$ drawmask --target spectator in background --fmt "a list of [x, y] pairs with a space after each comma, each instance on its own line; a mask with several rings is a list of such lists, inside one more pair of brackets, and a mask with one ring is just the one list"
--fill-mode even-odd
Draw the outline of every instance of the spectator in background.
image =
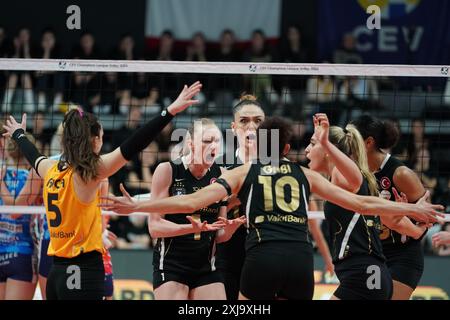
[[154, 58], [156, 60], [166, 61], [170, 61], [179, 60], [179, 58], [176, 54], [174, 47], [174, 41], [175, 43], [174, 37], [172, 31], [168, 30], [166, 30], [162, 32], [162, 33], [159, 40], [158, 52]]
[[0, 24], [0, 58], [6, 58], [12, 55], [12, 45], [7, 37], [6, 29], [2, 26]]
[[159, 100], [159, 89], [156, 82], [158, 77], [160, 76], [142, 72], [132, 74], [131, 88], [123, 91], [120, 104], [120, 114], [127, 114], [131, 107], [142, 107], [146, 113], [154, 113], [159, 112], [161, 108], [158, 102]]
[[99, 52], [95, 44], [95, 39], [93, 35], [93, 34], [88, 31], [86, 31], [81, 34], [79, 44], [74, 47], [72, 51], [72, 55], [71, 55], [73, 59], [100, 59], [101, 57]]
[[[173, 33], [169, 29], [162, 32], [160, 37], [157, 52], [149, 57], [153, 60], [166, 61], [175, 61], [182, 60], [179, 53], [175, 49], [175, 41]], [[160, 101], [166, 108], [177, 97], [178, 93], [175, 89], [184, 84], [179, 83], [180, 74], [171, 73], [161, 73], [157, 78], [157, 85], [162, 91], [163, 96], [160, 97]]]
[[[230, 106], [235, 105], [235, 99], [240, 92], [242, 87], [241, 76], [236, 74], [224, 75], [219, 74], [214, 77], [214, 84], [212, 89], [214, 92], [214, 97], [213, 97], [217, 113], [222, 114], [228, 113]], [[236, 48], [235, 43], [235, 35], [233, 31], [229, 29], [226, 29], [222, 31], [220, 38], [219, 46], [212, 56], [212, 61], [225, 62], [236, 62], [240, 61], [240, 54]]]
[[[7, 39], [6, 29], [2, 26], [0, 26], [0, 58], [5, 58], [9, 57], [12, 53], [12, 46], [8, 38]], [[8, 75], [9, 74], [5, 71], [0, 71], [0, 101], [3, 101], [4, 96], [4, 92], [6, 92], [2, 89], [5, 88]], [[0, 109], [1, 112], [4, 109]]]
[[342, 109], [341, 105], [337, 103], [338, 93], [338, 85], [334, 76], [325, 75], [325, 76], [319, 75], [321, 76], [313, 76], [308, 79], [306, 85], [306, 97], [307, 107], [306, 116], [311, 116], [316, 113], [326, 113], [330, 120], [330, 124], [337, 125], [341, 124], [340, 117], [341, 119]]
[[193, 36], [191, 40], [191, 43], [187, 46], [186, 51], [186, 61], [207, 61], [206, 46], [206, 40], [204, 34], [201, 32], [196, 32]]
[[50, 148], [51, 140], [55, 130], [45, 127], [45, 118], [46, 114], [42, 111], [38, 111], [33, 114], [33, 121], [32, 134], [35, 140], [35, 145], [39, 151], [41, 153], [45, 155], [50, 155]]
[[[120, 129], [114, 131], [112, 135], [112, 148], [115, 149], [133, 133], [135, 129], [139, 127], [142, 117], [142, 108], [137, 106], [130, 106], [127, 119], [123, 125]], [[141, 162], [138, 155], [136, 155], [123, 167], [113, 175], [110, 179], [112, 190], [114, 194], [121, 194], [119, 187], [120, 183], [124, 182], [124, 186], [127, 187], [127, 181], [128, 172], [131, 171], [139, 172], [141, 169]]]
[[238, 51], [236, 48], [235, 43], [236, 41], [234, 32], [230, 29], [226, 29], [221, 32], [219, 42], [219, 46], [212, 56], [212, 61], [225, 62], [236, 62], [240, 61], [240, 56]]
[[[193, 36], [190, 43], [186, 48], [186, 61], [192, 61], [201, 62], [208, 61], [205, 35], [201, 32], [196, 32]], [[187, 111], [193, 113], [198, 113], [201, 109], [205, 112], [207, 112], [206, 108], [201, 108], [199, 107], [206, 103], [207, 98], [204, 92], [211, 93], [211, 90], [208, 90], [209, 80], [210, 79], [209, 75], [189, 75], [184, 78], [184, 83], [191, 83], [197, 79], [202, 83], [205, 84], [205, 90], [200, 92], [195, 98], [200, 101], [197, 105]]]
[[[339, 79], [342, 83], [339, 90], [339, 98], [347, 112], [346, 119], [342, 119], [343, 123], [347, 123], [352, 119], [356, 118], [365, 111], [378, 107], [379, 94], [378, 85], [375, 79], [366, 77], [361, 77], [354, 76], [350, 77], [340, 77]], [[363, 59], [356, 49], [356, 38], [350, 33], [348, 33], [343, 36], [341, 48], [334, 51], [333, 58], [333, 62], [341, 64], [363, 64]], [[360, 112], [355, 114], [353, 113], [355, 109]]]
[[[272, 103], [277, 103], [279, 100], [279, 95], [272, 88], [272, 79], [271, 75], [256, 75], [250, 76], [246, 75], [244, 78], [244, 85], [245, 91], [249, 92], [261, 99], [265, 99], [267, 103], [261, 103], [265, 105]], [[274, 59], [274, 54], [267, 44], [264, 32], [260, 28], [252, 32], [250, 48], [243, 54], [243, 61], [248, 62], [272, 62]], [[264, 110], [266, 113], [270, 110]]]
[[411, 123], [411, 137], [408, 143], [408, 166], [412, 168], [416, 167], [417, 163], [420, 159], [419, 155], [423, 148], [428, 148], [429, 140], [425, 136], [425, 127], [424, 120], [419, 118], [414, 118]]
[[435, 189], [437, 185], [437, 174], [432, 166], [430, 166], [431, 159], [430, 156], [430, 152], [428, 147], [428, 143], [418, 150], [416, 155], [417, 159], [413, 168], [413, 169], [420, 178], [422, 183], [426, 189], [430, 191], [431, 196], [433, 196]]
[[[9, 75], [6, 86], [6, 90], [3, 98], [2, 111], [5, 112], [11, 112], [12, 106], [12, 102], [14, 94], [18, 85], [23, 89], [24, 97], [22, 107], [18, 112], [26, 112], [30, 113], [34, 111], [34, 101], [32, 77], [31, 73], [28, 71], [11, 71]], [[21, 28], [18, 34], [14, 39], [13, 43], [14, 45], [12, 58], [25, 58], [29, 59], [33, 57], [34, 49], [31, 42], [30, 30], [27, 28]]]
[[379, 99], [379, 95], [378, 84], [374, 78], [366, 77], [351, 76], [344, 78], [339, 89], [339, 99], [347, 113], [346, 119], [342, 119], [347, 123], [352, 119], [353, 119], [370, 110], [376, 110], [379, 105], [378, 103]]
[[[302, 42], [302, 35], [299, 27], [291, 24], [287, 29], [281, 43], [281, 50], [280, 54], [282, 62], [289, 63], [305, 63], [308, 61], [307, 52]], [[292, 104], [300, 106], [302, 101], [302, 91], [304, 91], [306, 84], [305, 77], [297, 77], [283, 76], [280, 80], [282, 101], [283, 99], [284, 105], [288, 105]]]
[[108, 72], [104, 73], [99, 73], [97, 76], [100, 82], [100, 86], [99, 91], [90, 101], [93, 107], [93, 112], [96, 114], [107, 114], [111, 113], [115, 114], [119, 113], [119, 106], [123, 93], [119, 87], [119, 83], [118, 74], [114, 72]]
[[[60, 72], [44, 71], [36, 72], [36, 88], [38, 95], [38, 110], [42, 111], [46, 111], [48, 106], [50, 105], [49, 101], [53, 98], [52, 110], [58, 110], [63, 100], [64, 80], [64, 74]], [[60, 49], [56, 41], [55, 32], [51, 29], [45, 29], [42, 34], [40, 46], [38, 50], [37, 58], [48, 59], [52, 59], [61, 58], [61, 54]]]
[[139, 58], [138, 57], [135, 50], [135, 42], [131, 34], [127, 33], [123, 35], [122, 35], [120, 39], [118, 47], [117, 46], [116, 51], [113, 55], [114, 59], [121, 60], [136, 60]]
[[[131, 34], [126, 33], [120, 37], [119, 43], [113, 55], [113, 59], [124, 60], [138, 60], [139, 58], [136, 52], [135, 47], [135, 42]], [[117, 81], [118, 83], [116, 89], [120, 91], [119, 95], [121, 99], [121, 97], [123, 92], [132, 88], [133, 73], [119, 73]], [[114, 106], [111, 110], [114, 115], [119, 112], [117, 107]]]
[[[92, 107], [92, 103], [91, 99], [99, 92], [99, 82], [96, 74], [91, 72], [86, 73], [74, 72], [73, 71], [70, 86], [71, 90], [68, 91], [69, 95], [68, 100], [74, 103], [81, 105], [86, 111], [91, 112]], [[95, 45], [95, 37], [89, 32], [83, 32], [80, 38], [79, 45], [75, 46], [72, 52], [72, 59], [99, 59], [100, 55]], [[60, 110], [64, 112], [67, 110]]]
[[333, 58], [333, 62], [339, 64], [362, 64], [363, 62], [362, 56], [357, 52], [356, 47], [356, 40], [351, 33], [348, 33], [343, 36], [342, 43], [342, 47], [334, 51]]

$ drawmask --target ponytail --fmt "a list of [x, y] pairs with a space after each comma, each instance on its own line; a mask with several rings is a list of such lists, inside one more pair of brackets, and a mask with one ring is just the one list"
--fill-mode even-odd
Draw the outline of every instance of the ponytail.
[[344, 153], [354, 161], [362, 174], [367, 179], [369, 190], [371, 195], [377, 195], [378, 193], [376, 178], [369, 170], [368, 161], [363, 138], [360, 133], [354, 125], [349, 124], [343, 129], [339, 127], [335, 126], [330, 127], [330, 132], [329, 136], [330, 142], [334, 144], [338, 149]]
[[397, 144], [400, 137], [400, 133], [397, 127], [393, 121], [387, 120], [382, 121], [369, 115], [362, 115], [357, 119], [351, 122], [357, 129], [361, 134], [364, 140], [370, 137], [374, 139], [377, 148], [382, 149], [388, 149], [392, 148]]

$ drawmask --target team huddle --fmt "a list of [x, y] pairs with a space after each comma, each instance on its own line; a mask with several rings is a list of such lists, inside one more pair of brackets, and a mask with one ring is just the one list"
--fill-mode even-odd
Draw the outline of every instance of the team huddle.
[[[147, 212], [150, 235], [157, 240], [153, 253], [153, 283], [155, 299], [214, 299], [218, 300], [277, 299], [312, 299], [314, 292], [314, 272], [313, 249], [310, 232], [318, 243], [308, 219], [311, 194], [325, 200], [324, 211], [329, 228], [330, 246], [326, 253], [340, 283], [331, 299], [338, 300], [370, 299], [374, 300], [409, 299], [420, 280], [425, 265], [420, 241], [432, 224], [438, 222], [443, 206], [427, 203], [429, 195], [414, 172], [383, 150], [392, 147], [399, 138], [387, 133], [392, 131], [389, 123], [364, 115], [342, 128], [330, 125], [326, 114], [319, 113], [313, 116], [314, 133], [306, 150], [309, 169], [288, 160], [292, 130], [288, 121], [276, 117], [266, 118], [261, 105], [254, 96], [245, 95], [234, 108], [231, 126], [238, 143], [235, 153], [218, 158], [221, 133], [214, 121], [204, 118], [194, 122], [184, 140], [184, 147], [179, 159], [159, 164], [153, 175], [150, 200], [134, 200], [121, 185], [122, 197], [108, 195], [108, 178], [149, 145], [174, 116], [198, 101], [192, 99], [203, 86], [198, 81], [189, 87], [185, 86], [176, 100], [160, 114], [138, 129], [114, 151], [100, 156], [103, 140], [103, 128], [95, 117], [78, 109], [67, 112], [63, 120], [62, 153], [55, 160], [40, 154], [25, 131], [26, 115], [19, 124], [12, 116], [4, 125], [5, 135], [17, 152], [7, 152], [20, 165], [2, 172], [2, 204], [37, 205], [43, 199], [47, 216], [39, 219], [37, 241], [30, 230], [33, 219], [28, 215], [0, 215], [0, 299], [31, 299], [36, 285], [36, 269], [43, 281], [39, 283], [46, 299], [102, 299], [112, 296], [112, 270], [108, 247], [106, 220], [101, 214], [101, 208], [124, 214]], [[74, 265], [81, 269], [81, 285], [77, 288], [67, 287], [68, 267]], [[367, 285], [367, 268], [376, 266], [380, 271], [380, 285], [375, 289]], [[40, 242], [40, 259], [35, 259], [34, 242]], [[271, 160], [261, 158], [262, 140]], [[270, 143], [274, 136], [278, 143]]]

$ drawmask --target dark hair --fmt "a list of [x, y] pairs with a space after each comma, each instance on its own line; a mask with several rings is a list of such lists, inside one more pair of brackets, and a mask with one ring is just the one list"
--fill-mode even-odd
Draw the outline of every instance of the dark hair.
[[41, 115], [45, 117], [46, 115], [46, 113], [44, 111], [40, 110], [35, 110], [37, 111], [33, 112], [33, 116]]
[[221, 32], [221, 36], [224, 36], [225, 34], [229, 34], [233, 36], [234, 36], [234, 33], [232, 29], [227, 28], [225, 29]]
[[253, 29], [252, 36], [253, 37], [258, 34], [259, 35], [263, 37], [264, 38], [265, 38], [265, 34], [263, 30], [261, 29], [255, 29], [254, 31]]
[[51, 34], [55, 35], [55, 32], [53, 28], [51, 27], [47, 27], [43, 29], [41, 35], [44, 35], [46, 33], [53, 33]]
[[239, 102], [233, 107], [233, 116], [243, 108], [244, 106], [249, 105], [255, 105], [262, 109], [263, 109], [262, 106], [257, 99], [257, 97], [253, 95], [249, 94], [243, 93], [240, 98]]
[[278, 154], [281, 156], [285, 147], [285, 145], [290, 143], [293, 134], [292, 127], [290, 121], [274, 116], [276, 117], [270, 117], [266, 118], [264, 122], [261, 124], [257, 130], [258, 144], [258, 148], [260, 147], [259, 142], [262, 141], [259, 136], [262, 134], [267, 134], [267, 142], [268, 154], [273, 155], [273, 151], [271, 150], [271, 146], [272, 130], [277, 130], [279, 139], [279, 150], [277, 150]]
[[87, 35], [88, 35], [94, 38], [95, 39], [94, 35], [93, 34], [93, 33], [88, 30], [84, 31], [80, 34], [80, 39]]
[[129, 37], [133, 38], [132, 34], [130, 32], [126, 32], [122, 34], [121, 33], [120, 40], [126, 39], [125, 38]]
[[164, 30], [161, 34], [160, 37], [167, 36], [171, 38], [175, 37], [174, 36], [172, 31], [168, 29]]
[[86, 183], [90, 180], [95, 179], [98, 174], [98, 165], [100, 158], [100, 156], [94, 152], [91, 138], [100, 135], [101, 126], [96, 117], [90, 113], [84, 113], [79, 109], [73, 109], [66, 114], [63, 121], [62, 145], [63, 151], [61, 162], [72, 166], [73, 170], [80, 175], [81, 179]]
[[400, 133], [395, 123], [389, 120], [381, 120], [367, 114], [365, 114], [354, 120], [351, 123], [356, 126], [356, 127], [361, 134], [364, 139], [371, 137], [373, 138], [377, 147], [381, 149], [386, 149], [394, 147], [397, 143], [400, 137]]

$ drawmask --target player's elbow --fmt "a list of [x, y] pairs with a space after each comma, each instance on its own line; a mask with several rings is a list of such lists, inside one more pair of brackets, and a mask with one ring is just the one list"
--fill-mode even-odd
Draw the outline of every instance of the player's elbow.
[[163, 237], [163, 235], [159, 227], [159, 223], [156, 221], [149, 220], [148, 223], [148, 230], [151, 237], [157, 239], [155, 238], [159, 238]]

